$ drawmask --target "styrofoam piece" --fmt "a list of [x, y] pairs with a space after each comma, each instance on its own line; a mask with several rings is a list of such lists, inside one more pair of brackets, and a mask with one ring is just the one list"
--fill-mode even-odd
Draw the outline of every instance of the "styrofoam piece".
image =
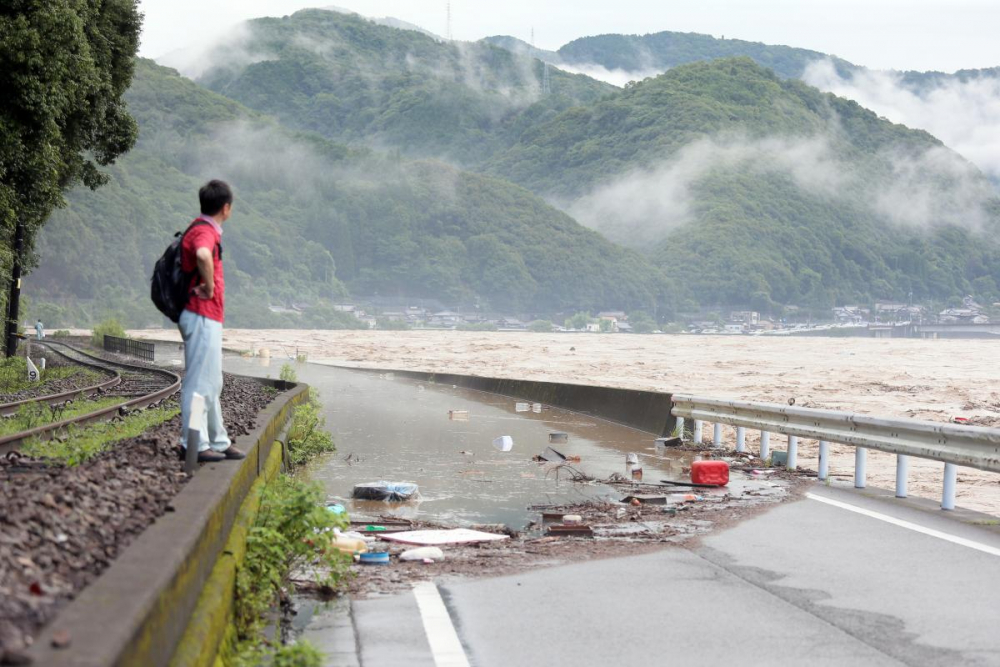
[[513, 446], [513, 438], [509, 434], [495, 438], [492, 445], [502, 452], [508, 452], [512, 450]]
[[430, 547], [419, 547], [402, 552], [398, 558], [402, 561], [439, 561], [444, 559], [444, 552], [438, 547], [428, 546]]
[[626, 457], [626, 463], [634, 465], [638, 463], [638, 457], [636, 453], [628, 453]]
[[515, 402], [515, 412], [526, 412], [530, 411], [531, 407], [529, 403], [525, 402]]
[[507, 540], [509, 536], [459, 528], [461, 529], [408, 531], [393, 533], [382, 533], [377, 536], [383, 540], [422, 546], [429, 546], [455, 544], [467, 544], [492, 541]]

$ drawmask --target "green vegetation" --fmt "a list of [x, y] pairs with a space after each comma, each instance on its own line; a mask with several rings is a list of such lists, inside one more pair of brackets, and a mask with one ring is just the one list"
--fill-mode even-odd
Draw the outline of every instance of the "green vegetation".
[[25, 242], [19, 261], [30, 267], [35, 259], [31, 253], [36, 236], [54, 208], [62, 205], [64, 192], [78, 183], [94, 190], [107, 182], [107, 176], [99, 171], [133, 146], [137, 132], [136, 122], [130, 116], [122, 98], [132, 79], [134, 55], [138, 49], [141, 18], [137, 4], [130, 0], [112, 0], [95, 3], [70, 2], [48, 3], [22, 2], [6, 3], [0, 15], [0, 121], [0, 284], [7, 285], [13, 265], [14, 227], [23, 227]]
[[31, 387], [42, 388], [47, 382], [73, 377], [79, 378], [82, 387], [88, 384], [96, 384], [103, 375], [88, 368], [73, 365], [59, 366], [51, 366], [44, 369], [39, 368], [39, 380], [35, 382], [30, 382], [27, 377], [27, 364], [24, 357], [12, 357], [0, 360], [0, 394], [11, 395]]
[[[230, 647], [235, 664], [248, 667], [263, 664], [309, 667], [322, 665], [321, 654], [307, 642], [300, 641], [288, 646], [272, 646], [262, 637], [266, 611], [272, 606], [282, 590], [290, 586], [290, 573], [307, 566], [317, 572], [317, 584], [333, 590], [348, 573], [351, 557], [331, 547], [335, 537], [334, 529], [346, 529], [349, 524], [346, 514], [335, 514], [325, 508], [325, 492], [319, 484], [305, 482], [289, 475], [281, 475], [265, 487], [256, 520], [247, 537], [247, 554], [237, 573], [235, 603], [236, 645]], [[321, 407], [315, 394], [311, 393], [307, 404], [295, 407], [288, 435], [287, 454], [291, 464], [300, 465], [319, 454], [335, 450], [331, 434], [325, 430], [325, 419], [319, 414]], [[286, 363], [281, 372], [294, 380], [294, 370]]]
[[207, 57], [218, 64], [199, 78], [201, 83], [254, 109], [275, 115], [285, 124], [303, 130], [314, 131], [339, 141], [361, 141], [393, 146], [409, 157], [442, 157], [465, 165], [477, 164], [533, 123], [581, 103], [592, 101], [615, 90], [610, 85], [552, 68], [549, 73], [550, 94], [543, 94], [544, 65], [536, 59], [485, 43], [443, 42], [425, 34], [386, 27], [357, 16], [315, 9], [301, 11], [283, 18], [263, 18], [247, 22], [246, 36], [217, 49]]
[[[616, 69], [639, 72], [654, 70], [661, 72], [685, 64], [722, 58], [745, 56], [785, 78], [800, 78], [806, 66], [815, 61], [831, 57], [824, 53], [798, 48], [732, 39], [721, 39], [703, 34], [665, 31], [646, 35], [608, 34], [581, 38], [571, 41], [558, 50], [558, 57], [566, 63], [581, 66], [589, 64], [597, 64], [612, 70]], [[860, 68], [844, 60], [832, 56], [839, 73], [846, 74]]]
[[534, 332], [545, 333], [550, 332], [554, 329], [552, 321], [547, 320], [536, 320], [528, 324], [528, 330]]
[[[363, 328], [365, 324], [329, 305], [348, 293], [410, 296], [462, 303], [480, 301], [482, 307], [503, 310], [528, 306], [555, 311], [567, 308], [653, 307], [664, 287], [652, 266], [636, 253], [615, 246], [525, 190], [498, 179], [472, 174], [435, 162], [402, 163], [398, 158], [345, 149], [315, 135], [296, 134], [149, 61], [139, 60], [128, 101], [143, 130], [136, 148], [112, 169], [113, 183], [99, 192], [75, 191], [68, 209], [56, 213], [57, 224], [39, 238], [39, 252], [45, 260], [30, 278], [38, 309], [55, 301], [72, 303], [54, 314], [53, 326], [72, 320], [96, 321], [113, 315], [130, 327], [163, 323], [148, 301], [148, 271], [173, 234], [187, 224], [197, 206], [196, 193], [202, 173], [224, 172], [236, 186], [235, 214], [226, 229], [227, 326]], [[310, 304], [304, 314], [275, 313], [265, 305]], [[142, 220], [142, 224], [121, 225], [122, 220]], [[114, 261], [104, 251], [114, 247]]]
[[103, 348], [104, 338], [106, 336], [125, 338], [126, 334], [125, 330], [121, 323], [115, 318], [111, 318], [103, 321], [95, 326], [92, 331], [91, 342], [95, 347]]
[[[237, 643], [233, 650], [238, 665], [260, 665], [273, 658], [272, 664], [305, 665], [322, 664], [316, 662], [316, 651], [301, 642], [298, 648], [269, 647], [262, 635], [265, 623], [264, 614], [272, 605], [281, 590], [290, 585], [288, 578], [290, 572], [307, 565], [314, 567], [320, 573], [319, 585], [334, 587], [348, 571], [350, 556], [333, 549], [334, 528], [347, 529], [346, 517], [328, 511], [323, 503], [325, 495], [319, 484], [310, 484], [289, 476], [281, 475], [265, 487], [256, 521], [248, 533], [246, 557], [237, 573], [235, 599], [235, 622], [237, 633]], [[309, 659], [301, 664], [294, 659]]]
[[86, 462], [98, 454], [109, 449], [117, 442], [140, 435], [149, 429], [178, 415], [180, 411], [175, 404], [134, 412], [113, 421], [101, 422], [81, 427], [71, 426], [54, 438], [46, 441], [28, 440], [21, 448], [22, 452], [29, 456], [50, 459], [66, 465], [74, 466]]
[[279, 379], [288, 382], [297, 382], [297, 373], [292, 365], [288, 363], [283, 364], [279, 374]]
[[648, 313], [641, 311], [634, 311], [628, 315], [628, 323], [632, 328], [635, 333], [650, 333], [657, 328], [656, 322]]
[[401, 320], [394, 320], [386, 318], [376, 318], [376, 328], [380, 330], [394, 330], [396, 331], [409, 330], [411, 327], [408, 322]]
[[[854, 103], [821, 92], [798, 81], [785, 81], [745, 57], [682, 66], [586, 107], [575, 108], [524, 133], [516, 146], [496, 157], [489, 169], [552, 197], [582, 200], [574, 209], [614, 240], [647, 250], [675, 289], [673, 303], [659, 304], [658, 316], [709, 304], [745, 305], [762, 312], [780, 314], [784, 303], [823, 309], [839, 304], [887, 299], [940, 300], [973, 292], [990, 301], [997, 293], [1000, 277], [995, 229], [1000, 219], [1000, 206], [988, 182], [978, 171], [927, 134], [890, 123]], [[629, 218], [637, 196], [654, 199], [654, 208], [640, 222]], [[601, 186], [616, 179], [629, 184], [628, 197]], [[676, 202], [656, 204], [659, 191], [681, 190]], [[984, 233], [971, 232], [978, 217]], [[918, 198], [930, 198], [930, 204], [913, 206]]]
[[53, 405], [38, 402], [34, 402], [23, 405], [13, 416], [0, 420], [0, 436], [4, 436], [94, 412], [123, 402], [122, 397], [105, 397], [101, 398], [79, 400]]
[[333, 452], [337, 450], [331, 434], [326, 430], [326, 422], [321, 413], [322, 407], [314, 390], [310, 389], [308, 401], [294, 409], [293, 415], [287, 438], [288, 458], [292, 466], [298, 466], [303, 464], [320, 454]]

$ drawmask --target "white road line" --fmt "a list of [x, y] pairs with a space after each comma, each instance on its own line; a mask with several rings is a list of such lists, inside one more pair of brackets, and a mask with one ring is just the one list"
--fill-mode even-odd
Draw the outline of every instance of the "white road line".
[[808, 492], [805, 497], [830, 505], [876, 519], [917, 532], [940, 539], [996, 556], [1000, 556], [1000, 549], [985, 544], [939, 531], [921, 526], [920, 525], [846, 503], [813, 494]]
[[414, 586], [413, 593], [417, 602], [436, 667], [469, 667], [469, 663], [438, 589], [434, 582], [422, 582]]

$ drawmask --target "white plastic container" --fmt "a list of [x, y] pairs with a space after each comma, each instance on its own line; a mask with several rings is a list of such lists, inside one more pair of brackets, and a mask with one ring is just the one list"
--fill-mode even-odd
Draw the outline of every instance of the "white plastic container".
[[508, 452], [512, 450], [513, 446], [513, 437], [506, 435], [498, 437], [493, 440], [493, 446], [503, 452]]

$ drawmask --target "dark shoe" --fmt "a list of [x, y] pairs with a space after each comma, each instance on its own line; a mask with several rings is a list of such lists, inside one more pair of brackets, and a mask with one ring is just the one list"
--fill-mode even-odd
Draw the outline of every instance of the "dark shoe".
[[246, 454], [232, 445], [228, 449], [221, 453], [225, 459], [234, 460], [240, 460], [246, 458]]
[[200, 451], [198, 454], [198, 462], [202, 463], [213, 462], [220, 462], [226, 459], [228, 457], [222, 453], [210, 449], [208, 450]]

